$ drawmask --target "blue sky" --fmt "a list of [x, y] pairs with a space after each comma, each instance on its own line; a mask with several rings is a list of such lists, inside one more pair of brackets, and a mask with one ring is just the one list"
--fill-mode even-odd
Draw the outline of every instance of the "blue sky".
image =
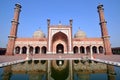
[[61, 23], [65, 25], [69, 25], [69, 20], [72, 19], [73, 19], [73, 37], [79, 28], [85, 32], [86, 32], [88, 38], [89, 37], [101, 37], [101, 30], [99, 24], [99, 19], [97, 9], [98, 4], [101, 3], [104, 5], [104, 10], [105, 18], [107, 22], [107, 28], [110, 36], [111, 36], [110, 40], [112, 47], [120, 47], [120, 7], [119, 2], [120, 4], [120, 0], [0, 0], [0, 47], [6, 47], [7, 42], [8, 40], [8, 36], [10, 32], [11, 26], [11, 20], [13, 19], [14, 9], [16, 3], [20, 3], [22, 6], [21, 12], [20, 15], [18, 31], [18, 37], [32, 37], [34, 31], [38, 30], [40, 28], [47, 36], [47, 19], [50, 18], [51, 20], [51, 24], [55, 25], [59, 24], [59, 21], [61, 21]]

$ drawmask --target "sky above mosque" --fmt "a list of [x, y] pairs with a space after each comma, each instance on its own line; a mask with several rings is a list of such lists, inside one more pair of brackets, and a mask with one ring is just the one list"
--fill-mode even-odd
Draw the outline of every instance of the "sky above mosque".
[[20, 3], [22, 7], [21, 10], [19, 21], [19, 23], [17, 37], [24, 37], [28, 38], [32, 37], [34, 32], [40, 28], [46, 35], [47, 37], [47, 28], [48, 30], [47, 23], [47, 22], [48, 17], [51, 21], [51, 25], [58, 25], [60, 21], [62, 25], [69, 25], [69, 20], [72, 19], [73, 19], [73, 28], [72, 26], [73, 32], [73, 37], [76, 32], [77, 32], [79, 28], [86, 33], [87, 37], [101, 37], [101, 31], [99, 23], [99, 18], [98, 14], [97, 9], [98, 4], [100, 3], [104, 5], [104, 9], [105, 19], [107, 22], [107, 26], [108, 32], [111, 37], [110, 38], [111, 46], [114, 47], [120, 47], [120, 35], [119, 37], [120, 31], [120, 4], [119, 6], [120, 0], [0, 0], [0, 47], [6, 47], [8, 40], [8, 36], [10, 33], [11, 25], [11, 21], [13, 18], [15, 5], [16, 3]]

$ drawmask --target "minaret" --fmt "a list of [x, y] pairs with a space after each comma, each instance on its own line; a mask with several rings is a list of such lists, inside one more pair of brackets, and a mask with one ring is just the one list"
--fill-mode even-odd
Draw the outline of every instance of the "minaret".
[[10, 33], [11, 34], [7, 37], [9, 38], [7, 48], [6, 55], [13, 55], [14, 50], [15, 40], [17, 36], [17, 32], [19, 21], [19, 16], [21, 9], [21, 5], [19, 4], [15, 4], [14, 17], [12, 21], [11, 20], [12, 25]]
[[105, 53], [107, 55], [111, 55], [112, 54], [110, 42], [109, 40], [110, 36], [109, 37], [106, 25], [107, 22], [105, 21], [104, 14], [104, 9], [102, 4], [99, 4], [101, 5], [97, 5], [99, 6], [97, 7], [99, 15], [100, 21], [101, 32], [103, 41]]

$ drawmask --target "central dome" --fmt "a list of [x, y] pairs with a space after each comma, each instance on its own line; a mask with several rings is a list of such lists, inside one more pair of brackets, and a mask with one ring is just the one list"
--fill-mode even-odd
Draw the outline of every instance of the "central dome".
[[33, 35], [33, 38], [45, 38], [45, 34], [39, 29], [40, 30], [35, 31]]
[[83, 31], [79, 29], [74, 36], [74, 38], [86, 38], [86, 33]]

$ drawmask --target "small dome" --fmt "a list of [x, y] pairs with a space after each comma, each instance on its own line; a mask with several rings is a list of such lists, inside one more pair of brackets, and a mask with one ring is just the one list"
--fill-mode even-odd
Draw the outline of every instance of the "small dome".
[[45, 38], [45, 34], [39, 29], [40, 30], [35, 31], [33, 35], [33, 38]]
[[86, 33], [83, 31], [79, 29], [75, 35], [74, 34], [74, 38], [86, 38]]

